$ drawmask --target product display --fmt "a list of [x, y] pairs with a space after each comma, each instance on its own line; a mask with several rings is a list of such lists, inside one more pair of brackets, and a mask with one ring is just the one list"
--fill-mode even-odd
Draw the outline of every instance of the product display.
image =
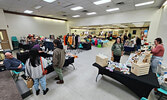
[[96, 57], [96, 63], [102, 66], [103, 67], [107, 66], [108, 64], [108, 57], [102, 54], [98, 54]]
[[144, 52], [138, 51], [140, 52], [136, 52], [136, 53], [132, 58], [131, 64], [132, 62], [131, 71], [132, 73], [138, 76], [145, 75], [149, 73], [150, 65], [151, 55], [149, 51]]

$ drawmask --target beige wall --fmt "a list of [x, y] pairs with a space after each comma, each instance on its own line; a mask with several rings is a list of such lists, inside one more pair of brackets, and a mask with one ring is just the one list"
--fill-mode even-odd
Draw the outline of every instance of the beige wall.
[[[161, 13], [159, 8], [147, 8], [149, 9], [145, 9], [130, 11], [120, 13], [116, 13], [107, 15], [92, 17], [86, 18], [72, 19], [74, 20], [69, 21], [69, 27], [82, 26], [100, 25], [114, 24], [121, 23], [125, 23], [142, 22], [149, 21], [151, 22], [149, 31], [148, 35], [148, 39], [149, 43], [150, 41], [152, 42], [155, 37], [156, 39], [156, 37], [155, 33], [156, 34], [158, 29], [157, 29]], [[138, 32], [137, 34], [139, 34]]]
[[13, 36], [17, 36], [18, 39], [23, 36], [27, 36], [29, 34], [33, 34], [40, 35], [44, 36], [49, 37], [49, 35], [53, 34], [56, 37], [60, 35], [63, 35], [67, 33], [67, 22], [63, 21], [57, 21], [49, 19], [43, 18], [31, 17], [19, 15], [5, 13], [5, 17], [6, 17], [7, 24], [9, 27], [9, 37]]

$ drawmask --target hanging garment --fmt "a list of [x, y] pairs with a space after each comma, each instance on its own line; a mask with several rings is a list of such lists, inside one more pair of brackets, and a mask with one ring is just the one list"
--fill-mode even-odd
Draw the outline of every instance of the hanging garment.
[[70, 36], [69, 35], [68, 40], [69, 45], [72, 45], [73, 43], [73, 38], [74, 37]]
[[66, 36], [65, 34], [63, 39], [64, 41], [64, 45], [68, 45], [66, 43]]

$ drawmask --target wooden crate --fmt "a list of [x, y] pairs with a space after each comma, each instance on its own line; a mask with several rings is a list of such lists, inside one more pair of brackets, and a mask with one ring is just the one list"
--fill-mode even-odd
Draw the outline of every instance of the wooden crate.
[[149, 73], [150, 65], [149, 63], [142, 63], [140, 64], [132, 63], [131, 70], [131, 72], [137, 76], [140, 76], [145, 75]]

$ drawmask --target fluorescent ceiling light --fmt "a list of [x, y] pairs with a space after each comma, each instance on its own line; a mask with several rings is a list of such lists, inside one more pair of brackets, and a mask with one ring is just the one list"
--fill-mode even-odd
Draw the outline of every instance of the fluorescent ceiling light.
[[76, 17], [74, 18], [79, 17], [80, 17], [80, 15], [75, 15], [71, 17]]
[[108, 3], [112, 1], [110, 0], [100, 0], [93, 3], [96, 5], [98, 5]]
[[83, 9], [83, 7], [79, 6], [77, 7], [71, 8], [71, 10], [75, 10], [73, 11]]
[[91, 13], [87, 13], [87, 15], [93, 15], [97, 13], [95, 12], [89, 12]]
[[28, 13], [29, 14], [33, 13], [33, 11], [27, 10], [25, 10], [24, 13]]
[[167, 1], [166, 0], [162, 6], [166, 6], [167, 5]]
[[39, 9], [43, 6], [35, 6], [37, 7], [33, 7], [36, 9]]
[[110, 12], [119, 10], [119, 8], [111, 8], [113, 9], [108, 9], [105, 11]]
[[154, 3], [154, 1], [148, 1], [150, 2], [138, 3], [140, 4], [135, 4], [136, 7], [140, 6], [149, 5]]
[[55, 0], [42, 0], [49, 3], [51, 3], [57, 1]]

